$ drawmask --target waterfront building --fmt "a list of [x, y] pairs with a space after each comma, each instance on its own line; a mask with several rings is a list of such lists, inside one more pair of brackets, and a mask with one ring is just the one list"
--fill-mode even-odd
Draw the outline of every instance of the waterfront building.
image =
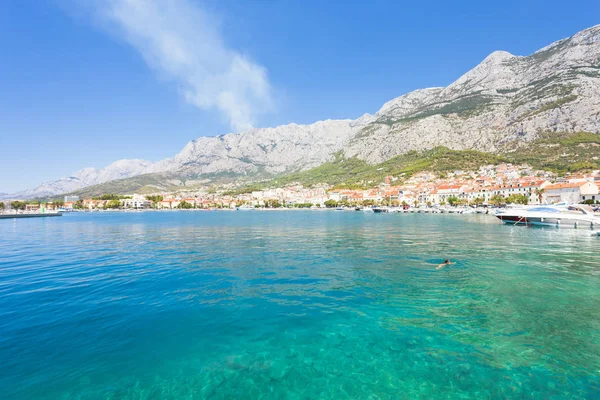
[[123, 199], [122, 202], [123, 207], [126, 208], [139, 209], [150, 208], [153, 204], [144, 197], [144, 196], [136, 194], [135, 194], [129, 199]]
[[598, 187], [595, 183], [587, 181], [581, 182], [572, 182], [552, 184], [545, 187], [545, 197], [549, 203], [565, 202], [570, 203], [578, 203], [587, 200], [598, 200]]
[[108, 202], [108, 200], [104, 200], [94, 199], [88, 198], [90, 199], [84, 199], [83, 201], [83, 205], [85, 208], [92, 209], [101, 209], [105, 208], [105, 207]]

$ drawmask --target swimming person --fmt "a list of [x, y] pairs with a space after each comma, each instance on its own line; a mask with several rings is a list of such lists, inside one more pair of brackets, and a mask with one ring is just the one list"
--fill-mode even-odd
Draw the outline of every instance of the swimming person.
[[449, 259], [445, 259], [445, 261], [441, 264], [439, 264], [436, 268], [436, 269], [440, 269], [448, 265], [451, 265], [456, 264], [452, 262], [451, 263]]

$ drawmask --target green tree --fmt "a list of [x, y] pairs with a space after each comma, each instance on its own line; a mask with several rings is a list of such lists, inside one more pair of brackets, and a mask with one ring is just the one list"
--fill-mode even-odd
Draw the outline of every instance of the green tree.
[[591, 205], [600, 204], [600, 202], [598, 200], [588, 199], [586, 200], [585, 200], [580, 204]]
[[156, 208], [159, 202], [160, 202], [163, 200], [163, 196], [161, 195], [148, 195], [144, 197], [147, 198], [145, 199], [151, 202], [152, 202], [153, 207]]
[[333, 208], [337, 206], [337, 202], [335, 200], [331, 199], [326, 201], [325, 200], [324, 205], [328, 208]]
[[450, 204], [452, 206], [458, 205], [460, 203], [460, 199], [456, 196], [449, 196], [447, 200], [448, 204]]
[[348, 200], [344, 198], [337, 202], [337, 205], [340, 206], [346, 207], [350, 206], [350, 204]]
[[529, 200], [528, 196], [521, 194], [511, 194], [506, 200], [507, 203], [514, 204], [518, 204], [527, 205]]
[[279, 208], [283, 205], [277, 200], [273, 199], [269, 200], [266, 200], [265, 202], [265, 206], [269, 208]]
[[189, 209], [193, 208], [193, 206], [192, 204], [185, 201], [182, 201], [182, 202], [178, 204], [177, 208], [182, 209]]
[[535, 193], [538, 198], [538, 201], [541, 205], [543, 202], [543, 196], [545, 192], [545, 189], [543, 188], [536, 188], [535, 191]]
[[495, 205], [495, 206], [499, 206], [505, 204], [506, 204], [506, 200], [502, 195], [496, 194], [490, 198], [489, 203]]
[[122, 199], [131, 198], [131, 196], [127, 196], [112, 194], [104, 194], [104, 195], [97, 197], [93, 197], [94, 200], [118, 200]]
[[295, 208], [308, 208], [312, 207], [313, 204], [311, 203], [299, 203], [294, 205]]
[[0, 210], [4, 210], [6, 206], [4, 202], [0, 202]]
[[478, 197], [472, 200], [472, 204], [478, 206], [483, 204], [484, 203], [484, 199], [480, 197]]
[[26, 203], [22, 201], [12, 201], [10, 204], [12, 209], [19, 210], [25, 210], [26, 207]]
[[110, 209], [116, 209], [120, 208], [121, 205], [119, 200], [113, 199], [114, 200], [110, 200], [106, 203], [105, 208]]

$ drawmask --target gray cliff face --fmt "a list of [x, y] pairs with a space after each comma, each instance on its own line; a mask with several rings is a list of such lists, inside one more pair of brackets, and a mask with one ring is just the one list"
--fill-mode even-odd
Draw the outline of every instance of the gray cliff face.
[[352, 120], [327, 120], [308, 125], [291, 124], [272, 128], [253, 129], [239, 134], [231, 134], [215, 137], [202, 137], [188, 143], [182, 151], [174, 157], [157, 163], [150, 168], [148, 172], [178, 172], [190, 175], [229, 172], [240, 174], [252, 174], [261, 173], [276, 174], [306, 169], [317, 166], [330, 159], [347, 144], [359, 127], [351, 125]]
[[372, 163], [377, 163], [411, 150], [422, 150], [441, 145], [454, 149], [474, 149], [493, 152], [504, 142], [516, 139], [526, 141], [535, 139], [541, 131], [589, 131], [598, 133], [600, 129], [600, 25], [548, 46], [529, 56], [523, 57], [500, 51], [494, 52], [481, 63], [447, 87], [417, 90], [386, 103], [372, 118], [344, 150], [345, 156], [356, 156]]
[[346, 157], [355, 156], [370, 163], [378, 163], [411, 150], [423, 150], [442, 145], [454, 149], [473, 149], [494, 152], [505, 142], [517, 139], [525, 142], [535, 139], [542, 131], [581, 131], [600, 132], [600, 24], [547, 46], [529, 56], [515, 56], [505, 51], [496, 51], [449, 86], [416, 90], [388, 102], [374, 115], [366, 114], [355, 120], [327, 120], [308, 125], [289, 124], [272, 128], [253, 129], [242, 133], [200, 138], [188, 143], [180, 153], [171, 158], [154, 163], [141, 160], [121, 160], [102, 169], [87, 168], [67, 178], [43, 184], [37, 188], [16, 194], [12, 197], [34, 197], [54, 195], [113, 180], [151, 173], [168, 173], [202, 179], [202, 175], [232, 174], [241, 175], [279, 174], [309, 169], [331, 160], [336, 152], [342, 151]]

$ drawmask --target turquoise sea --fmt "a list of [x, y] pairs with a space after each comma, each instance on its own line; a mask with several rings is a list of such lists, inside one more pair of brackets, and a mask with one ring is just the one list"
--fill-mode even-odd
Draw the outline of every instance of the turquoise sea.
[[[225, 212], [72, 213], [59, 218], [0, 220], [0, 399], [337, 399], [591, 399], [600, 397], [600, 239], [583, 230], [564, 230], [501, 225], [489, 216], [386, 214], [335, 211]], [[437, 271], [434, 267], [448, 257], [457, 264]]]

